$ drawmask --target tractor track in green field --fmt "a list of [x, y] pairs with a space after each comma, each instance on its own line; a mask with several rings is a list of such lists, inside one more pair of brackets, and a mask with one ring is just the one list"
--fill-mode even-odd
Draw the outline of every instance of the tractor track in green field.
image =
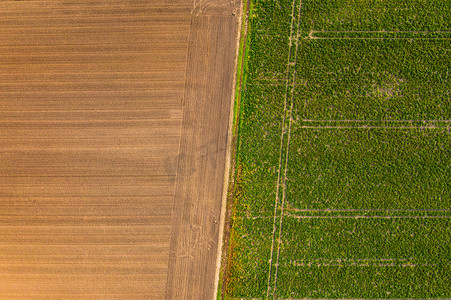
[[[282, 127], [280, 146], [277, 184], [276, 185], [276, 197], [274, 206], [273, 229], [272, 233], [271, 250], [269, 264], [268, 279], [267, 298], [269, 299], [271, 291], [271, 275], [273, 263], [275, 247], [277, 226], [278, 210], [279, 202], [281, 206], [280, 209], [276, 256], [276, 261], [274, 271], [274, 275], [273, 300], [276, 297], [277, 279], [281, 245], [280, 244], [284, 210], [286, 189], [287, 174], [290, 146], [293, 105], [294, 101], [294, 88], [296, 84], [296, 72], [297, 58], [299, 46], [300, 28], [300, 18], [301, 14], [302, 0], [299, 0], [299, 4], [296, 17], [296, 4], [297, 0], [293, 0], [290, 30], [290, 41], [288, 54], [286, 88], [284, 104]], [[279, 199], [280, 187], [282, 187], [282, 194]], [[285, 158], [283, 152], [286, 147]], [[294, 46], [294, 55], [293, 52], [293, 44]], [[283, 178], [281, 175], [283, 171]]]
[[451, 209], [305, 209], [289, 208], [285, 208], [288, 210], [298, 212], [426, 212], [436, 212], [447, 211], [445, 212], [451, 211]]
[[[229, 300], [262, 300], [265, 298], [233, 298]], [[421, 300], [450, 300], [451, 298], [421, 298]], [[420, 300], [417, 298], [388, 298], [391, 300]], [[306, 298], [278, 298], [278, 300], [306, 300]], [[308, 300], [330, 300], [330, 298], [308, 298]], [[365, 298], [365, 300], [387, 300], [387, 298]], [[357, 300], [354, 298], [340, 298], [340, 300]]]
[[446, 129], [449, 127], [443, 127], [423, 126], [367, 126], [363, 125], [365, 126], [300, 126], [297, 128], [308, 129]]
[[450, 216], [367, 216], [363, 215], [355, 216], [301, 216], [293, 214], [287, 213], [286, 212], [287, 216], [288, 216], [299, 219], [324, 219], [322, 218], [331, 219], [341, 219], [339, 218], [348, 219], [346, 218], [352, 219], [350, 218], [357, 219], [378, 219], [409, 218], [417, 219], [430, 218], [450, 218]]

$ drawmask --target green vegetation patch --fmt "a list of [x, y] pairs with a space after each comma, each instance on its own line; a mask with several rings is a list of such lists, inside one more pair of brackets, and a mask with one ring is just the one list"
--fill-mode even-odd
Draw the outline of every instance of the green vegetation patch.
[[255, 218], [235, 218], [234, 227], [237, 228], [237, 239], [232, 252], [235, 264], [231, 265], [230, 275], [230, 279], [227, 285], [226, 290], [228, 295], [232, 295], [237, 298], [253, 296], [254, 297], [262, 297], [266, 296], [269, 266], [268, 262], [270, 258], [271, 246], [272, 227], [268, 225], [273, 221], [266, 218]]
[[288, 57], [290, 28], [292, 8], [292, 1], [259, 1], [254, 3], [252, 13], [249, 22], [250, 29], [249, 33], [249, 45], [248, 68], [246, 72], [250, 81], [257, 80], [264, 80], [281, 79], [286, 78], [286, 65]]
[[238, 197], [236, 205], [239, 214], [257, 216], [265, 214], [272, 215], [274, 208], [274, 203], [277, 178], [277, 168], [280, 150], [278, 146], [280, 143], [280, 135], [283, 113], [283, 103], [278, 99], [283, 99], [285, 94], [285, 87], [281, 86], [274, 86], [248, 85], [244, 97], [241, 117], [239, 142], [237, 187]]
[[301, 218], [286, 215], [283, 222], [281, 261], [279, 262], [277, 296], [283, 298], [293, 297], [332, 298], [436, 298], [449, 296], [451, 283], [449, 278], [451, 253], [448, 246], [451, 241], [450, 223], [448, 218], [417, 218], [413, 217], [369, 218], [340, 217], [334, 218]]
[[451, 231], [448, 212], [447, 216], [416, 216], [416, 212], [411, 212], [407, 215], [398, 215], [397, 213], [387, 217], [375, 216], [360, 217], [354, 216], [347, 216], [347, 212], [341, 212], [341, 216], [327, 216], [321, 217], [301, 216], [288, 212], [284, 217], [282, 235], [282, 264], [296, 266], [325, 266], [338, 265], [345, 266], [356, 265], [389, 266], [399, 265], [403, 266], [428, 265], [445, 265], [451, 262], [451, 253], [448, 246], [451, 241]]
[[451, 7], [448, 0], [436, 0], [432, 1], [424, 0], [388, 0], [330, 0], [326, 1], [318, 0], [302, 0], [302, 20], [301, 22], [303, 30], [308, 30], [312, 29], [321, 30], [403, 30], [407, 31], [422, 30], [451, 30]]
[[280, 267], [280, 274], [278, 278], [278, 299], [294, 299], [298, 297], [317, 299], [323, 298], [330, 299], [354, 298], [359, 299], [369, 299], [400, 298], [404, 299], [419, 298], [423, 299], [432, 298], [447, 298], [450, 293], [449, 287], [450, 283], [448, 275], [451, 270], [450, 265], [439, 268], [433, 268], [425, 266], [412, 267], [356, 266], [299, 267], [294, 270], [283, 266]]
[[308, 209], [438, 209], [451, 206], [451, 167], [450, 163], [451, 151], [451, 139], [448, 129], [410, 128], [406, 129], [384, 128], [322, 128], [318, 129], [304, 128], [295, 124], [292, 133], [290, 148], [290, 158], [288, 170], [288, 190], [287, 199], [289, 207]]
[[400, 120], [419, 119], [448, 119], [451, 114], [451, 107], [449, 103], [451, 95], [451, 53], [448, 49], [451, 45], [450, 40], [427, 39], [423, 40], [403, 39], [391, 39], [387, 40], [367, 39], [352, 40], [342, 39], [331, 40], [302, 40], [298, 54], [297, 83], [295, 97], [295, 117], [306, 119], [396, 119]]

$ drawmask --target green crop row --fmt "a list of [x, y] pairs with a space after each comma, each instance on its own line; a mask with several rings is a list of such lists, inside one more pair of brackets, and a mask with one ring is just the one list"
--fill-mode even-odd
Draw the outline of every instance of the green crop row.
[[316, 218], [299, 219], [285, 216], [282, 234], [282, 245], [278, 285], [278, 296], [300, 298], [306, 297], [323, 298], [335, 297], [358, 298], [382, 298], [386, 297], [405, 298], [435, 298], [447, 296], [450, 291], [450, 281], [446, 275], [450, 270], [450, 251], [448, 245], [451, 241], [449, 220], [445, 218], [369, 218], [365, 219], [343, 218], [320, 219]]
[[451, 39], [451, 31], [313, 31], [311, 35], [312, 38], [327, 39], [350, 39], [347, 41], [354, 39]]
[[344, 298], [349, 299], [384, 299], [388, 298], [403, 299], [412, 299], [447, 298], [451, 294], [449, 275], [451, 269], [449, 265], [442, 265], [438, 267], [426, 266], [407, 267], [399, 266], [324, 266], [299, 267], [295, 269], [281, 265], [279, 271], [277, 293], [279, 299], [319, 298], [340, 299]]
[[285, 217], [284, 222], [282, 249], [278, 282], [279, 296], [326, 298], [332, 297], [361, 298], [382, 298], [386, 297], [407, 298], [446, 297], [449, 292], [449, 279], [446, 275], [451, 269], [449, 248], [445, 246], [450, 243], [450, 224], [447, 218], [421, 219], [404, 218], [384, 219], [300, 219]]
[[285, 91], [285, 87], [279, 86], [271, 86], [247, 85], [243, 100], [243, 106], [241, 112], [241, 125], [238, 164], [240, 165], [240, 177], [238, 183], [240, 196], [237, 205], [237, 212], [244, 214], [253, 213], [261, 213], [267, 211], [273, 211], [274, 207], [275, 190], [275, 186], [277, 179], [277, 167], [279, 159], [279, 150], [280, 136], [283, 113], [283, 102], [279, 100], [284, 98]]
[[290, 147], [289, 178], [287, 199], [291, 206], [298, 208], [317, 209], [437, 209], [451, 206], [451, 165], [449, 159], [451, 155], [451, 143], [450, 134], [447, 129], [437, 129], [349, 128], [325, 128], [321, 129], [299, 128], [294, 125]]
[[248, 81], [263, 79], [286, 78], [286, 65], [288, 57], [289, 42], [292, 7], [292, 1], [254, 1], [253, 10], [253, 15], [249, 16], [250, 29], [248, 42], [250, 47], [248, 57], [248, 68], [246, 72], [248, 76]]
[[451, 105], [449, 105], [451, 80], [451, 52], [446, 50], [451, 46], [451, 40], [371, 40], [302, 40], [298, 56], [297, 81], [295, 100], [296, 116], [307, 119], [446, 119], [451, 115]]
[[333, 208], [317, 209], [297, 209], [293, 207], [288, 203], [284, 208], [284, 214], [296, 218], [301, 219], [316, 218], [320, 219], [349, 218], [359, 219], [376, 218], [384, 219], [409, 218], [419, 219], [424, 218], [430, 218], [451, 217], [451, 209], [417, 209], [413, 208], [405, 209], [389, 209], [379, 208], [373, 209], [369, 208], [353, 209], [337, 209]]
[[406, 31], [439, 30], [451, 30], [451, 7], [448, 0], [436, 0], [432, 1], [424, 0], [359, 0], [355, 1], [347, 0], [330, 0], [326, 1], [318, 0], [302, 0], [302, 29], [307, 31], [312, 29], [321, 30], [402, 30]]
[[228, 299], [239, 298], [264, 298], [267, 291], [270, 253], [271, 249], [272, 223], [272, 218], [238, 218], [234, 220], [235, 229], [236, 245], [233, 254], [233, 262], [230, 266], [230, 275], [227, 287], [227, 291]]
[[354, 264], [387, 265], [418, 265], [451, 264], [451, 252], [447, 245], [451, 244], [449, 213], [448, 216], [419, 218], [400, 217], [382, 218], [378, 217], [358, 218], [337, 217], [319, 218], [284, 216], [282, 233], [281, 237], [282, 251], [281, 263], [294, 267], [311, 264], [316, 265], [350, 265]]

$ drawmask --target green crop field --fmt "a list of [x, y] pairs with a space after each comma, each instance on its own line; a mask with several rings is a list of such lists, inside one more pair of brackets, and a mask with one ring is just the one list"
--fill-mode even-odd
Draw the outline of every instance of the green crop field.
[[233, 192], [232, 230], [223, 293], [224, 299], [245, 299], [408, 298], [438, 299], [451, 297], [451, 2], [446, 0], [250, 0], [245, 58], [238, 128], [238, 144]]

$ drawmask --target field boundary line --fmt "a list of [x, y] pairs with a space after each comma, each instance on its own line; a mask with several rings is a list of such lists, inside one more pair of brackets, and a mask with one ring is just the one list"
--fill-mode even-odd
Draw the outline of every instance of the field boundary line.
[[450, 40], [451, 38], [451, 37], [315, 37], [311, 36], [313, 37], [309, 37], [309, 39], [314, 40], [403, 40], [407, 39], [424, 40], [433, 40], [431, 39], [440, 40]]
[[409, 261], [409, 259], [405, 258], [376, 258], [356, 259], [352, 258], [334, 259], [318, 258], [314, 258], [312, 259], [300, 259], [296, 261], [300, 261], [344, 261]]
[[273, 260], [277, 223], [279, 199], [280, 178], [281, 176], [283, 161], [283, 153], [285, 132], [285, 128], [287, 109], [288, 96], [289, 84], [289, 78], [291, 62], [291, 57], [293, 45], [293, 31], [295, 23], [296, 1], [298, 0], [293, 0], [292, 5], [291, 19], [290, 28], [289, 45], [287, 61], [287, 69], [286, 67], [287, 76], [285, 86], [286, 84], [286, 89], [284, 103], [283, 115], [280, 140], [279, 161], [277, 174], [276, 191], [274, 207], [273, 226], [271, 242], [271, 246], [269, 264], [267, 287], [266, 299], [269, 299], [270, 295], [271, 287], [271, 276]]
[[435, 212], [436, 211], [440, 212], [445, 211], [451, 211], [451, 209], [301, 209], [293, 208], [289, 207], [291, 208], [285, 208], [290, 211], [303, 212], [363, 212], [367, 211], [376, 212], [424, 212], [431, 211]]
[[411, 219], [435, 218], [451, 218], [451, 216], [368, 216], [364, 215], [354, 216], [302, 216], [290, 213], [286, 213], [286, 216], [291, 217], [298, 219], [394, 219], [394, 218], [398, 219], [402, 218]]
[[[218, 245], [215, 277], [214, 286], [213, 300], [220, 298], [224, 298], [223, 289], [225, 289], [224, 282], [226, 279], [223, 274], [221, 279], [221, 268], [223, 268], [223, 272], [227, 273], [227, 261], [222, 259], [224, 248], [229, 244], [224, 242], [224, 236], [227, 235], [226, 226], [228, 215], [228, 197], [231, 179], [231, 174], [234, 176], [235, 165], [233, 165], [234, 155], [232, 147], [236, 147], [233, 141], [234, 135], [235, 105], [235, 101], [237, 101], [236, 93], [241, 93], [242, 83], [242, 75], [238, 73], [238, 64], [242, 63], [239, 59], [240, 57], [243, 21], [243, 16], [248, 13], [243, 11], [243, 6], [246, 5], [243, 1], [248, 1], [246, 8], [247, 10], [250, 5], [250, 0], [244, 0], [240, 3], [237, 21], [238, 25], [236, 30], [236, 36], [234, 68], [233, 89], [231, 94], [229, 118], [228, 122], [227, 141], [226, 147], [225, 170], [223, 188], [221, 200], [221, 211], [219, 225]], [[237, 88], [237, 80], [239, 80], [238, 87], [238, 91]], [[243, 72], [242, 65], [240, 71]], [[225, 267], [222, 267], [222, 263], [224, 263]], [[246, 37], [247, 32], [243, 33]], [[220, 280], [221, 282], [221, 291], [220, 288]], [[227, 247], [224, 251], [228, 251]]]
[[448, 126], [430, 126], [424, 125], [426, 126], [300, 126], [297, 128], [306, 129], [444, 129], [451, 128]]
[[451, 31], [444, 30], [444, 31], [440, 30], [436, 30], [428, 31], [430, 30], [420, 31], [405, 31], [399, 30], [401, 31], [393, 30], [312, 30], [309, 32], [314, 33], [421, 33], [425, 34], [432, 33], [451, 33]]
[[451, 122], [451, 120], [428, 119], [404, 119], [406, 120], [398, 119], [385, 119], [377, 120], [373, 119], [369, 120], [359, 119], [354, 120], [350, 119], [316, 119], [318, 120], [312, 119], [301, 119], [298, 121], [307, 122], [448, 122], [446, 123]]
[[[410, 267], [421, 267], [440, 266], [440, 264], [404, 264], [388, 263], [384, 264], [378, 263], [380, 264], [374, 263], [351, 263], [347, 264], [335, 263], [334, 264], [330, 263], [292, 263], [291, 266], [300, 267], [399, 267], [403, 268]], [[447, 264], [448, 267], [451, 264]]]
[[[426, 31], [407, 31], [385, 30], [367, 30], [369, 31], [361, 30], [314, 30], [312, 29], [305, 38], [306, 39], [314, 40], [319, 39], [329, 39], [333, 40], [338, 39], [450, 39], [451, 31], [442, 31], [438, 30]], [[361, 34], [367, 36], [358, 36]]]

